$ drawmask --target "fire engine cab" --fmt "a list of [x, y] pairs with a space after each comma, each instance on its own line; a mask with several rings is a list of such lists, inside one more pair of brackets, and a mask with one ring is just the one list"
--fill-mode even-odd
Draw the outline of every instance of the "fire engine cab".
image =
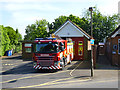
[[34, 42], [32, 47], [33, 51], [33, 68], [36, 69], [63, 69], [64, 67], [65, 66], [73, 60], [73, 43], [67, 40], [64, 40], [60, 38], [36, 38]]

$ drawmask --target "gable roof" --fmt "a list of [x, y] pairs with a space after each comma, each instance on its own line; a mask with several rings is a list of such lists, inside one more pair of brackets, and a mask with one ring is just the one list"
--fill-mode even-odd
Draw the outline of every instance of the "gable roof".
[[86, 33], [83, 29], [78, 26], [70, 20], [67, 20], [64, 24], [59, 27], [59, 28], [53, 33], [56, 34], [69, 23], [70, 24], [75, 28], [86, 37], [89, 39], [92, 37]]
[[120, 29], [120, 25], [108, 36], [111, 37], [113, 35]]

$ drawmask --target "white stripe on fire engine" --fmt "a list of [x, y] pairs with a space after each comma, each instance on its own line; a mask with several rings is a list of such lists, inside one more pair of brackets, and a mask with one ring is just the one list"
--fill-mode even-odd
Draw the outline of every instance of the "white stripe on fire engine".
[[36, 69], [37, 65], [33, 68]]
[[50, 66], [49, 69], [52, 69]]
[[34, 65], [34, 67], [32, 68], [34, 68], [38, 65]]
[[58, 66], [54, 66], [58, 69], [59, 69]]
[[41, 69], [41, 67], [38, 68]]
[[40, 66], [38, 65], [37, 65], [36, 69]]
[[52, 67], [53, 69], [57, 69], [53, 66]]

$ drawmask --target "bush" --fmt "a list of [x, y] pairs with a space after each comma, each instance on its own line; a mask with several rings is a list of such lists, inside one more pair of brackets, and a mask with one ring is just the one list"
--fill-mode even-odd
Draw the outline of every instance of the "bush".
[[5, 27], [2, 25], [0, 25], [0, 56], [1, 56], [5, 55], [6, 51], [14, 49], [13, 50], [13, 54], [16, 52], [18, 52], [22, 49], [21, 44], [19, 41], [20, 40], [22, 40], [22, 36], [21, 35], [18, 31], [18, 29], [16, 29], [16, 31], [11, 27], [7, 26], [9, 27]]

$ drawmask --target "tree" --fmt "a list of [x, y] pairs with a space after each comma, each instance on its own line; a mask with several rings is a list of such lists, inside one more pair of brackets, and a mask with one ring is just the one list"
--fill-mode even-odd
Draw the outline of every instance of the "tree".
[[75, 16], [71, 14], [72, 15], [69, 15], [68, 19], [69, 19], [81, 28], [88, 33], [90, 33], [90, 29], [89, 28], [90, 26], [88, 20], [87, 20], [83, 17], [81, 18], [77, 16]]
[[48, 22], [49, 29], [49, 31], [50, 29], [49, 34], [53, 34], [52, 33], [56, 31], [54, 30], [56, 30], [69, 18], [66, 16], [59, 16], [59, 17], [55, 19], [55, 21], [50, 24]]
[[7, 32], [4, 26], [2, 25], [0, 25], [1, 31], [1, 53], [2, 51], [1, 56], [3, 56], [8, 49], [9, 51], [9, 46], [10, 42], [9, 35], [8, 37]]
[[22, 36], [19, 32], [17, 28], [16, 30], [15, 33], [16, 31], [16, 36], [17, 42], [15, 46], [15, 52], [20, 52], [18, 51], [22, 50], [22, 45], [20, 41], [22, 40]]
[[2, 26], [0, 24], [0, 58], [2, 55], [2, 44], [1, 43], [2, 37], [1, 33], [2, 35]]
[[26, 29], [25, 33], [26, 31], [26, 34], [24, 38], [24, 40], [35, 40], [35, 38], [43, 38], [47, 36], [48, 36], [48, 34], [46, 30], [47, 28], [48, 22], [44, 19], [42, 20], [36, 20], [35, 24], [28, 25], [26, 28], [25, 31]]
[[[93, 14], [93, 36], [95, 40], [95, 43], [98, 44], [99, 42], [103, 42], [103, 39], [107, 36], [109, 36], [111, 32], [113, 32], [117, 26], [119, 24], [118, 19], [120, 19], [120, 15], [118, 14], [117, 16], [116, 14], [111, 16], [106, 16], [101, 14], [99, 10], [95, 7], [92, 16]], [[55, 21], [50, 24], [49, 23], [50, 34], [51, 34], [57, 30], [65, 21], [69, 19], [70, 20], [73, 22], [85, 31], [90, 35], [91, 35], [91, 29], [90, 24], [91, 26], [90, 21], [91, 21], [90, 18], [90, 11], [86, 10], [83, 14], [84, 14], [82, 18], [81, 18], [77, 16], [72, 15], [72, 14], [68, 16], [59, 16], [59, 17], [55, 19]]]
[[[96, 6], [94, 10], [93, 11], [93, 15], [92, 13], [93, 17], [93, 36], [95, 40], [95, 43], [98, 44], [99, 42], [103, 42], [103, 40], [105, 37], [110, 35], [110, 33], [114, 31], [118, 24], [118, 20], [120, 17], [120, 15], [107, 16], [103, 15], [98, 11], [100, 10], [97, 10]], [[90, 23], [90, 12], [88, 10], [84, 13], [84, 17], [87, 21], [88, 19], [89, 25]], [[87, 29], [90, 31], [90, 27]], [[90, 36], [90, 32], [88, 33]]]
[[21, 35], [18, 31], [18, 29], [16, 29], [16, 31], [11, 27], [9, 26], [5, 27], [2, 25], [0, 25], [1, 37], [0, 36], [1, 44], [0, 42], [1, 46], [0, 44], [0, 49], [2, 53], [0, 53], [0, 57], [1, 56], [5, 55], [5, 52], [9, 50], [13, 49], [13, 53], [16, 52], [20, 51], [22, 49], [21, 46], [22, 46], [20, 42], [18, 41], [21, 40], [22, 40], [22, 36]]
[[80, 27], [87, 32], [91, 31], [86, 29], [90, 28], [88, 27], [90, 26], [88, 21], [83, 17], [84, 18], [77, 17], [79, 16], [75, 16], [71, 14], [68, 16], [59, 16], [59, 17], [55, 19], [55, 21], [50, 24], [49, 23], [50, 34], [51, 34], [57, 30], [64, 22], [65, 24], [65, 20], [66, 21], [69, 19], [70, 20]]

